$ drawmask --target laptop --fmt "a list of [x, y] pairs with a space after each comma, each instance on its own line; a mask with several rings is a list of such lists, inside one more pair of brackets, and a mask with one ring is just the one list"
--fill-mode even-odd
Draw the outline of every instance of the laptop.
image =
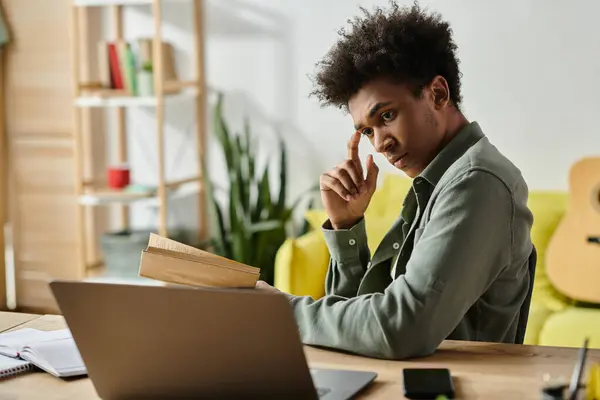
[[378, 374], [368, 371], [309, 369], [292, 310], [285, 296], [249, 289], [218, 289], [177, 286], [160, 286], [56, 280], [49, 284], [76, 343], [98, 395], [104, 399], [170, 398], [255, 398], [349, 400], [372, 383]]

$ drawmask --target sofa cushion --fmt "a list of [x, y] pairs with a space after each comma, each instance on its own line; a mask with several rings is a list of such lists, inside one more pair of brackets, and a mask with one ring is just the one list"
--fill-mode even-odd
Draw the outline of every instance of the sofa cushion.
[[583, 343], [585, 337], [589, 337], [589, 348], [600, 348], [600, 308], [567, 307], [562, 311], [554, 313], [547, 318], [539, 334], [538, 345], [557, 346], [580, 347]]
[[547, 318], [552, 314], [552, 310], [546, 307], [542, 301], [532, 301], [530, 307], [530, 308], [524, 341], [524, 344], [531, 345], [535, 345], [539, 343], [539, 335], [545, 323]]
[[328, 250], [322, 234], [317, 231], [312, 231], [298, 238], [291, 238], [287, 239], [277, 252], [275, 263], [275, 273], [274, 286], [284, 292], [300, 296], [311, 296], [316, 299], [324, 296], [324, 284], [328, 266], [329, 258]]

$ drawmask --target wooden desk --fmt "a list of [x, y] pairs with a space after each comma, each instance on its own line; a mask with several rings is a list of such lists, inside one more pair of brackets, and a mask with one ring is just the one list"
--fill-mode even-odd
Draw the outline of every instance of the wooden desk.
[[16, 327], [38, 318], [41, 316], [34, 314], [17, 313], [7, 312], [0, 311], [0, 332], [2, 332]]
[[[561, 376], [568, 381], [577, 358], [577, 349], [549, 347], [446, 341], [435, 354], [429, 357], [407, 361], [382, 361], [306, 347], [306, 354], [311, 367], [374, 370], [380, 375], [372, 386], [359, 397], [366, 399], [402, 399], [402, 369], [406, 367], [440, 367], [449, 368], [454, 378], [457, 391], [457, 399], [541, 399], [540, 389], [543, 384], [543, 376], [547, 373], [554, 377]], [[98, 399], [90, 380], [86, 378], [64, 381], [42, 372], [23, 374], [0, 383], [0, 399], [24, 399], [43, 398], [48, 400], [59, 399]], [[19, 315], [8, 313], [0, 313], [0, 330], [12, 330], [27, 327], [46, 330], [65, 328], [64, 319], [60, 316], [47, 315], [43, 316]], [[589, 350], [587, 367], [592, 361], [600, 363], [600, 350]], [[16, 327], [10, 329], [10, 324]]]

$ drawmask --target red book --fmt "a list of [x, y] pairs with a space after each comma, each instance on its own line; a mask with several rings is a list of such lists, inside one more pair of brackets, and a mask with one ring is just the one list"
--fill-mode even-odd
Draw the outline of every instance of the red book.
[[113, 89], [124, 89], [124, 86], [122, 72], [120, 66], [117, 48], [114, 43], [109, 43], [109, 54], [110, 70], [111, 80], [113, 83]]

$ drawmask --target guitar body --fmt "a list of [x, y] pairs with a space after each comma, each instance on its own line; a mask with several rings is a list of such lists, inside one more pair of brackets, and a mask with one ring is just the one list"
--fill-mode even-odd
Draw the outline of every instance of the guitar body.
[[546, 253], [546, 272], [549, 279], [555, 288], [569, 298], [579, 301], [600, 304], [600, 242], [600, 217], [600, 157], [596, 158], [589, 157], [581, 160], [574, 164], [570, 170], [569, 179], [569, 205], [567, 210], [550, 241]]

